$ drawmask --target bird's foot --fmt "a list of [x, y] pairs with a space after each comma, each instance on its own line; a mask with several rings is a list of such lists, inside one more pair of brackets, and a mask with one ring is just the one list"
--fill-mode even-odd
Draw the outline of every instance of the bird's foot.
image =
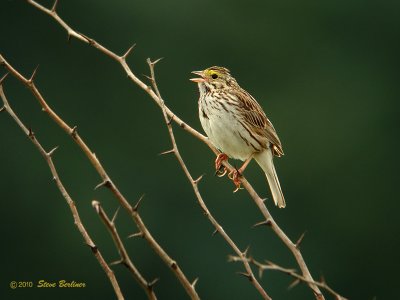
[[238, 190], [242, 189], [241, 186], [241, 172], [239, 168], [239, 170], [235, 169], [228, 174], [229, 179], [231, 179], [235, 185], [236, 187], [236, 189], [232, 192], [236, 193]]
[[222, 177], [227, 173], [227, 169], [222, 164], [222, 162], [228, 159], [228, 156], [224, 153], [219, 153], [215, 161], [215, 167], [216, 171], [215, 173], [218, 177]]

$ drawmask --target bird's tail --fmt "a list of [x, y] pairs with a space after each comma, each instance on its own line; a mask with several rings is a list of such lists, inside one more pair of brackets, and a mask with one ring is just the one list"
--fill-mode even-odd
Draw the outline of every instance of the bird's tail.
[[271, 149], [267, 149], [263, 151], [254, 155], [254, 157], [257, 162], [261, 167], [265, 173], [269, 184], [272, 196], [276, 206], [283, 209], [286, 205], [285, 201], [275, 169], [273, 162], [273, 155]]

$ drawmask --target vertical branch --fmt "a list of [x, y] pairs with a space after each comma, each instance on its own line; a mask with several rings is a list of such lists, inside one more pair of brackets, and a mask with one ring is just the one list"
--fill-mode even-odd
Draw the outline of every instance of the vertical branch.
[[198, 184], [202, 177], [202, 176], [195, 180], [194, 180], [183, 159], [178, 148], [173, 131], [172, 125], [165, 108], [165, 104], [159, 91], [155, 77], [154, 67], [156, 63], [160, 61], [160, 59], [153, 62], [149, 59], [146, 59], [150, 69], [150, 76], [149, 78], [158, 97], [162, 103], [161, 108], [168, 131], [173, 148], [171, 150], [163, 153], [174, 153], [175, 156], [192, 186], [198, 202], [204, 213], [215, 228], [215, 232], [220, 234], [238, 256], [243, 264], [246, 271], [246, 273], [239, 273], [246, 276], [264, 299], [271, 299], [271, 298], [256, 279], [247, 259], [247, 248], [243, 253], [213, 216], [206, 205], [202, 197], [198, 188]]
[[110, 268], [104, 259], [100, 251], [94, 243], [84, 226], [81, 220], [77, 209], [73, 200], [62, 183], [52, 159], [52, 156], [57, 147], [48, 152], [46, 152], [36, 137], [32, 130], [27, 128], [14, 112], [9, 103], [4, 93], [1, 82], [4, 78], [0, 82], [0, 96], [3, 102], [3, 110], [7, 111], [9, 114], [28, 137], [35, 146], [46, 161], [56, 184], [62, 195], [65, 199], [71, 211], [75, 224], [86, 243], [88, 245], [112, 284], [115, 293], [118, 300], [123, 300], [124, 298], [114, 273]]
[[118, 209], [111, 221], [98, 201], [92, 201], [92, 205], [103, 222], [104, 223], [112, 238], [120, 255], [120, 260], [112, 264], [121, 264], [128, 268], [134, 278], [140, 285], [147, 294], [148, 299], [152, 300], [156, 300], [157, 298], [154, 292], [153, 286], [157, 281], [157, 279], [149, 283], [140, 273], [131, 260], [120, 237], [115, 225], [115, 221], [118, 211]]

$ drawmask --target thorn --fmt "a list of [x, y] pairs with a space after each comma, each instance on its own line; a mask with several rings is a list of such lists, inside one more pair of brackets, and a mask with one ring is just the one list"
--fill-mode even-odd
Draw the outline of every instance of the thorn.
[[174, 115], [172, 115], [169, 120], [168, 119], [167, 125], [170, 126], [174, 118]]
[[212, 237], [216, 235], [218, 233], [219, 233], [218, 229], [215, 229], [212, 234]]
[[296, 279], [288, 286], [288, 290], [292, 289], [293, 288], [299, 284], [301, 282], [300, 279]]
[[303, 232], [295, 244], [295, 247], [298, 249], [300, 249], [300, 245], [302, 242], [306, 233], [306, 232], [307, 231]]
[[321, 284], [326, 284], [326, 281], [324, 276], [322, 275], [321, 274], [320, 280]]
[[100, 209], [100, 202], [96, 200], [93, 200], [92, 202], [92, 206], [96, 211], [96, 213], [99, 213]]
[[111, 266], [121, 264], [124, 262], [123, 259], [121, 259], [110, 263], [109, 266]]
[[194, 289], [195, 287], [195, 286], [197, 283], [199, 279], [199, 277], [195, 278], [195, 279], [192, 283], [191, 285]]
[[9, 72], [7, 72], [0, 80], [0, 85], [4, 84], [3, 83], [3, 82], [9, 74]]
[[143, 76], [150, 80], [151, 81], [153, 81], [153, 78], [147, 75], [143, 74], [141, 75]]
[[264, 202], [269, 198], [264, 198], [260, 200], [264, 201], [262, 202]]
[[72, 38], [71, 34], [68, 33], [67, 38], [67, 39], [68, 44], [71, 40], [71, 36]]
[[34, 139], [35, 135], [32, 129], [30, 127], [28, 130], [28, 137], [32, 139]]
[[155, 278], [154, 280], [149, 283], [147, 284], [149, 285], [147, 285], [149, 289], [153, 289], [153, 287], [159, 280], [159, 278]]
[[4, 106], [0, 108], [0, 113], [4, 111], [6, 111], [6, 107]]
[[57, 146], [55, 147], [46, 154], [51, 157], [56, 150], [57, 150], [59, 146]]
[[121, 207], [119, 206], [114, 214], [112, 219], [111, 222], [113, 225], [115, 221], [119, 211]]
[[248, 273], [240, 272], [238, 272], [236, 273], [245, 277], [251, 281], [252, 281], [252, 275], [251, 275]]
[[129, 55], [136, 45], [136, 43], [132, 45], [125, 53], [121, 58], [124, 60], [126, 60], [127, 56]]
[[57, 177], [55, 176], [53, 176], [52, 180], [56, 181], [57, 179]]
[[58, 0], [55, 0], [53, 5], [51, 9], [52, 10], [50, 11], [54, 13], [56, 10], [58, 4]]
[[204, 174], [202, 174], [202, 175], [197, 178], [197, 179], [192, 182], [196, 185], [197, 185], [202, 178], [203, 178]]
[[91, 45], [95, 44], [95, 41], [87, 36], [79, 32], [76, 33], [82, 36], [82, 37], [86, 39], [89, 45]]
[[92, 245], [87, 244], [87, 246], [89, 246], [92, 252], [95, 254], [98, 252], [98, 247], [95, 245], [94, 244]]
[[271, 221], [269, 220], [265, 220], [260, 222], [259, 222], [253, 225], [252, 228], [253, 228], [265, 225], [268, 226], [272, 225], [271, 224]]
[[127, 238], [142, 237], [144, 236], [142, 232], [139, 232], [132, 234], [128, 236], [127, 237]]
[[155, 60], [156, 61], [151, 62], [150, 58], [148, 58], [148, 63], [154, 66], [155, 65], [164, 58], [162, 57]]
[[169, 153], [174, 153], [175, 151], [175, 149], [170, 149], [172, 150], [169, 150], [159, 153], [160, 157], [162, 155], [171, 154]]
[[139, 206], [140, 205], [142, 200], [143, 200], [144, 196], [144, 193], [137, 202], [133, 208], [133, 211], [136, 212], [138, 210]]
[[172, 261], [171, 265], [170, 263], [170, 267], [174, 270], [176, 270], [178, 267], [177, 263], [175, 261]]
[[264, 268], [260, 267], [259, 268], [259, 278], [262, 278], [264, 270]]
[[249, 245], [242, 254], [246, 259], [247, 255], [247, 254], [250, 248], [250, 245]]
[[75, 138], [77, 134], [77, 126], [76, 125], [71, 129], [70, 133], [73, 138]]
[[105, 186], [103, 187], [108, 187], [108, 189], [111, 185], [111, 184], [110, 180], [104, 180], [104, 181], [97, 185], [94, 189], [95, 190], [97, 190], [99, 188]]
[[32, 83], [36, 75], [39, 65], [34, 69], [34, 70], [29, 80], [28, 79], [28, 83]]

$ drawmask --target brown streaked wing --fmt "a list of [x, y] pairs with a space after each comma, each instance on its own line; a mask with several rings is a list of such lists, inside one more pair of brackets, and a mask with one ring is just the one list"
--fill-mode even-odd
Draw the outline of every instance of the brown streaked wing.
[[273, 146], [273, 154], [279, 157], [283, 155], [283, 151], [281, 143], [274, 128], [272, 124], [266, 116], [263, 110], [256, 100], [247, 92], [243, 89], [239, 90], [235, 89], [236, 90], [232, 91], [237, 97], [239, 101], [239, 106], [241, 109], [240, 111], [245, 122], [250, 125], [255, 132], [259, 135], [263, 136], [271, 142]]

